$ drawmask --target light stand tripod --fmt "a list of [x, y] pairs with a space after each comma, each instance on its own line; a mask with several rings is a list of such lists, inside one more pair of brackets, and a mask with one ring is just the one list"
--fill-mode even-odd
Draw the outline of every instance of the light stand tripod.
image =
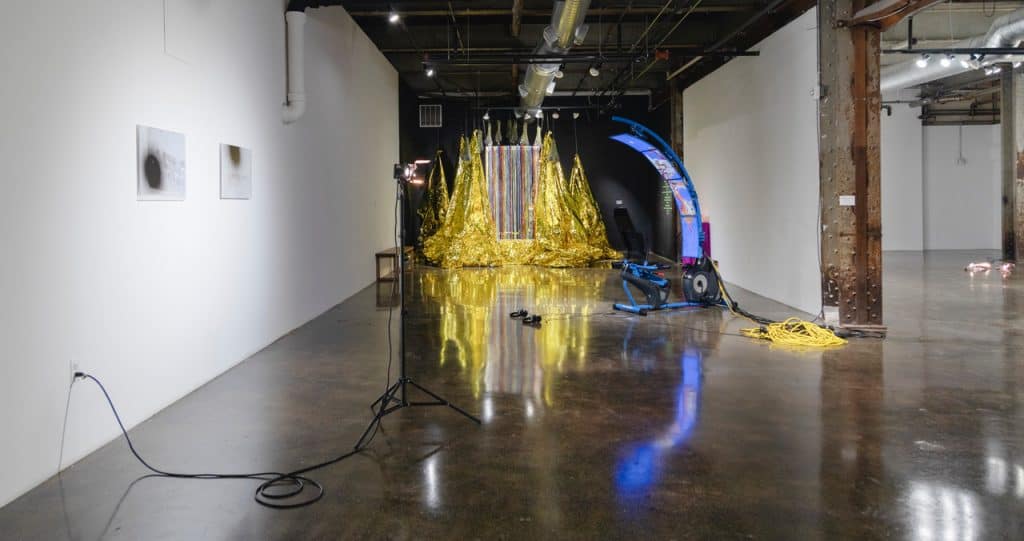
[[[406, 200], [403, 182], [409, 180], [415, 167], [396, 164], [394, 176], [396, 184], [396, 196], [400, 210], [399, 227], [399, 244], [396, 255], [396, 282], [399, 293], [400, 326], [399, 331], [399, 361], [400, 371], [399, 378], [384, 391], [371, 405], [374, 416], [355, 446], [355, 451], [360, 451], [368, 444], [368, 440], [376, 427], [380, 425], [384, 417], [403, 408], [423, 406], [447, 406], [477, 424], [481, 424], [481, 420], [432, 391], [417, 383], [406, 375], [405, 336], [405, 255], [404, 251], [405, 241], [405, 210]], [[410, 385], [434, 399], [429, 401], [410, 401], [407, 397], [407, 389]]]

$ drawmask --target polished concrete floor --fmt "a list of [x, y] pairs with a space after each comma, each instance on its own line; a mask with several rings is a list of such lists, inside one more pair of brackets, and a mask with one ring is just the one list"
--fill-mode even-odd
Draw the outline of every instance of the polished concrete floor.
[[[712, 309], [641, 317], [609, 312], [610, 304], [622, 296], [616, 274], [611, 270], [479, 269], [450, 272], [419, 268], [410, 280], [408, 355], [411, 376], [483, 418], [481, 427], [441, 407], [410, 409], [390, 416], [367, 452], [312, 475], [326, 486], [327, 495], [315, 506], [281, 513], [252, 503], [253, 481], [197, 481], [145, 478], [122, 442], [116, 440], [0, 511], [1, 539], [883, 539], [1024, 539], [1024, 321], [1024, 272], [1005, 281], [999, 274], [968, 276], [961, 268], [981, 253], [890, 253], [886, 258], [885, 311], [891, 334], [886, 341], [864, 340], [827, 352], [784, 350], [735, 335], [745, 322]], [[367, 405], [385, 386], [385, 332], [387, 292], [368, 288], [132, 430], [138, 446], [153, 463], [179, 470], [289, 470], [349, 449], [369, 419]], [[790, 314], [784, 306], [736, 291], [749, 310], [774, 318]], [[525, 327], [507, 315], [519, 307], [544, 315], [542, 329]]]

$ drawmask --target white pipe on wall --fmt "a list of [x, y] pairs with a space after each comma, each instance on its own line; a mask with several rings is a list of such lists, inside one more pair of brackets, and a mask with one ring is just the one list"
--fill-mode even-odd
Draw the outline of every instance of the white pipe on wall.
[[306, 16], [303, 11], [288, 11], [285, 15], [286, 24], [287, 56], [287, 100], [283, 107], [282, 118], [284, 123], [290, 124], [302, 117], [306, 109], [306, 102], [304, 72], [304, 27]]

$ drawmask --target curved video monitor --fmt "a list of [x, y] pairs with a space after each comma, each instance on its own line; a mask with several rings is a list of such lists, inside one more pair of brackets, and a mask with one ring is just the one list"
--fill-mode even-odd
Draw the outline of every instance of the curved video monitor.
[[680, 173], [669, 158], [665, 156], [663, 152], [644, 139], [628, 134], [619, 134], [610, 138], [628, 146], [643, 155], [655, 168], [663, 179], [668, 183], [673, 194], [680, 217], [680, 222], [682, 230], [681, 249], [681, 255], [685, 258], [699, 258], [703, 256], [700, 244], [701, 224], [687, 180]]

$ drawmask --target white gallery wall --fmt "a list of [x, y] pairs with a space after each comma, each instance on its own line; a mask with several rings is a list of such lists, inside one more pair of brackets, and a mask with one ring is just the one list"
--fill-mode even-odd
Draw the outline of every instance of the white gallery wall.
[[903, 104], [893, 104], [891, 116], [884, 112], [881, 116], [881, 185], [883, 250], [896, 250], [919, 251], [923, 249], [923, 130], [920, 118], [920, 108], [913, 108]]
[[931, 126], [924, 128], [924, 245], [926, 250], [967, 249], [999, 249], [1001, 244], [1001, 141], [999, 125], [986, 126]]
[[684, 91], [684, 139], [686, 164], [694, 180], [705, 215], [710, 218], [712, 230], [712, 255], [720, 261], [725, 280], [809, 313], [817, 313], [820, 308], [820, 276], [818, 258], [818, 177], [817, 107], [816, 10], [812, 9], [753, 48], [761, 53], [760, 57], [738, 57]]
[[[395, 70], [340, 8], [310, 10], [306, 28], [308, 113], [300, 122], [286, 127], [280, 120], [285, 90], [285, 31], [282, 0], [67, 0], [8, 3], [0, 20], [0, 100], [4, 105], [0, 133], [0, 302], [0, 362], [1, 506], [56, 472], [72, 362], [101, 378], [115, 397], [127, 425], [136, 424], [373, 281], [372, 252], [393, 244], [391, 165], [398, 157], [398, 82]], [[136, 128], [139, 123], [186, 134], [187, 196], [180, 202], [136, 202]], [[71, 399], [63, 461], [65, 467], [116, 436], [116, 428], [100, 395], [87, 385], [77, 385]], [[252, 200], [219, 200], [219, 143], [238, 144], [253, 151], [254, 179]]]

